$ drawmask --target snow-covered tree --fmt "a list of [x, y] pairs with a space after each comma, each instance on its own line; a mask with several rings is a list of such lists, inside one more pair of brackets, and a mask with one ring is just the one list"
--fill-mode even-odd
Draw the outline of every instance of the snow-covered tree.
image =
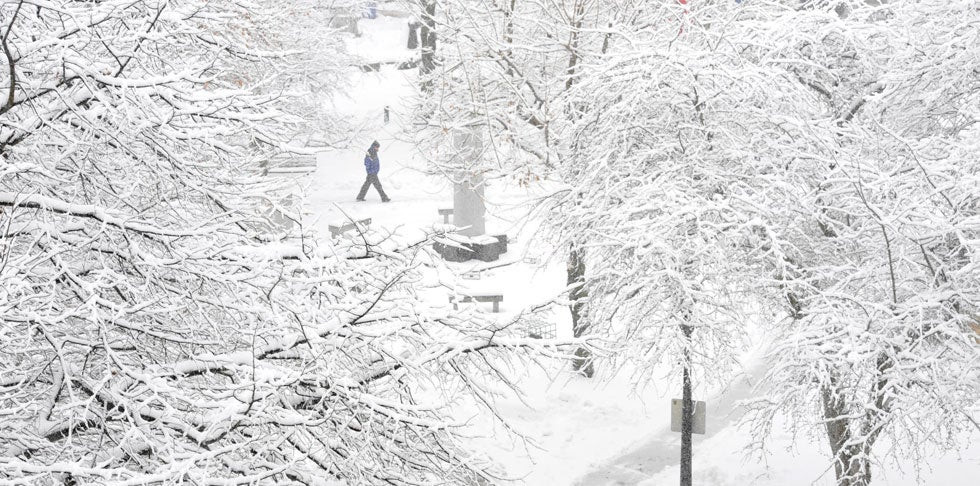
[[[767, 376], [767, 397], [755, 402], [751, 418], [762, 444], [775, 417], [785, 414], [826, 434], [838, 484], [868, 485], [873, 463], [888, 456], [922, 458], [930, 447], [951, 448], [962, 443], [962, 430], [977, 428], [977, 346], [970, 324], [977, 312], [977, 194], [976, 125], [979, 94], [977, 53], [966, 47], [978, 42], [978, 9], [969, 2], [851, 3], [798, 10], [778, 4], [739, 6], [707, 3], [690, 7], [675, 39], [657, 36], [664, 27], [640, 29], [581, 82], [577, 103], [591, 93], [600, 102], [584, 112], [574, 142], [585, 148], [580, 165], [591, 174], [577, 189], [593, 196], [567, 199], [569, 235], [609, 235], [612, 248], [653, 250], [705, 263], [686, 275], [689, 281], [705, 280], [703, 303], [738, 294], [725, 283], [754, 282], [746, 296], [770, 308], [776, 301], [790, 304], [774, 313], [772, 365]], [[599, 295], [612, 295], [617, 290], [667, 303], [665, 283], [630, 289], [628, 282], [659, 267], [631, 255], [619, 268], [607, 260], [593, 266], [593, 313]], [[696, 224], [687, 235], [714, 234], [718, 249], [676, 236], [686, 214]], [[712, 371], [732, 353], [723, 347], [698, 347]], [[620, 314], [643, 308], [642, 300], [617, 299]], [[640, 314], [626, 320], [642, 330], [659, 321]], [[701, 330], [724, 330], [718, 317], [708, 317]], [[602, 202], [607, 193], [624, 193], [622, 206]], [[677, 342], [660, 333], [650, 343]], [[631, 343], [643, 342], [639, 333], [627, 335]], [[632, 214], [647, 201], [647, 214]], [[635, 240], [624, 238], [635, 223]], [[735, 332], [719, 340], [730, 346]]]
[[[584, 250], [590, 270], [587, 276], [590, 316], [596, 324], [593, 330], [624, 347], [623, 358], [634, 362], [638, 381], [664, 376], [683, 391], [683, 414], [693, 414], [692, 396], [726, 385], [739, 368], [738, 358], [746, 344], [746, 313], [758, 297], [750, 285], [754, 263], [743, 257], [746, 234], [756, 217], [752, 208], [739, 201], [759, 182], [758, 166], [779, 157], [785, 149], [777, 144], [790, 140], [772, 114], [793, 111], [795, 85], [772, 80], [773, 69], [743, 61], [740, 47], [730, 40], [744, 33], [744, 27], [733, 22], [739, 11], [723, 7], [692, 10], [689, 15], [669, 3], [650, 10], [663, 22], [616, 25], [617, 35], [605, 55], [584, 64], [577, 85], [562, 97], [566, 110], [577, 114], [564, 146], [562, 164], [556, 169], [572, 187], [555, 199], [548, 227]], [[681, 439], [681, 484], [691, 484], [692, 446], [689, 430]], [[751, 150], [763, 140], [771, 142], [769, 154]]]
[[929, 447], [952, 448], [961, 442], [961, 431], [979, 427], [974, 416], [979, 399], [976, 337], [969, 325], [977, 311], [980, 282], [977, 278], [978, 218], [977, 116], [980, 112], [980, 59], [970, 46], [980, 41], [980, 9], [970, 2], [858, 2], [785, 13], [760, 29], [757, 45], [771, 44], [766, 56], [780, 61], [786, 72], [809, 91], [799, 104], [812, 106], [810, 118], [799, 120], [792, 130], [805, 144], [798, 153], [767, 170], [773, 182], [760, 190], [757, 206], [768, 208], [760, 246], [789, 306], [789, 317], [777, 323], [769, 396], [755, 404], [754, 424], [765, 432], [774, 416], [787, 412], [798, 423], [823, 427], [830, 444], [838, 485], [870, 485], [872, 465], [887, 455], [913, 459], [915, 469]]
[[[596, 27], [623, 11], [619, 6], [584, 0], [558, 6], [505, 0], [492, 3], [456, 0], [441, 2], [439, 20], [445, 25], [439, 52], [440, 63], [427, 80], [429, 88], [419, 108], [417, 144], [431, 157], [434, 171], [452, 177], [461, 171], [481, 173], [485, 180], [524, 186], [541, 180], [562, 181], [556, 167], [561, 164], [563, 132], [577, 115], [561, 108], [560, 96], [575, 85], [581, 63], [592, 53], [599, 53], [608, 47], [608, 30], [597, 31]], [[557, 242], [568, 264], [568, 283], [573, 287], [571, 311], [575, 336], [587, 334], [589, 321], [586, 303], [588, 294], [584, 281], [588, 263], [582, 249], [566, 242]], [[484, 150], [476, 157], [459, 144], [461, 133], [478, 133]], [[582, 349], [575, 365], [591, 376], [592, 368], [588, 352]]]
[[[977, 339], [970, 325], [977, 313], [977, 161], [978, 67], [978, 10], [974, 1], [874, 2], [864, 0], [823, 2], [614, 2], [578, 15], [575, 4], [483, 7], [460, 0], [444, 8], [445, 21], [457, 30], [443, 39], [441, 74], [422, 113], [440, 166], [453, 167], [463, 161], [489, 173], [526, 182], [539, 177], [550, 191], [537, 207], [553, 244], [570, 249], [570, 283], [585, 282], [588, 322], [642, 351], [650, 364], [681, 363], [704, 371], [703, 379], [721, 379], [735, 364], [741, 309], [752, 302], [768, 310], [774, 343], [766, 397], [754, 403], [750, 419], [761, 445], [775, 416], [788, 413], [800, 427], [813, 426], [826, 435], [839, 485], [867, 485], [872, 463], [890, 453], [919, 458], [930, 446], [955, 447], [963, 428], [976, 428]], [[483, 159], [460, 161], [452, 137], [437, 137], [460, 127], [483, 130], [489, 143]]]
[[[312, 54], [297, 49], [288, 14], [319, 14], [307, 4], [211, 0], [110, 0], [99, 2], [33, 2], [6, 0], [0, 3], [3, 48], [7, 64], [0, 124], [0, 480], [44, 484], [206, 484], [226, 483], [325, 484], [337, 480], [351, 484], [473, 484], [491, 476], [490, 462], [466, 452], [450, 407], [464, 399], [491, 404], [483, 384], [500, 378], [487, 361], [499, 350], [541, 348], [541, 343], [507, 334], [507, 326], [421, 304], [423, 245], [374, 247], [374, 235], [360, 235], [356, 243], [327, 244], [300, 225], [283, 225], [262, 215], [262, 208], [279, 205], [275, 183], [258, 175], [259, 163], [293, 148], [311, 129], [307, 105], [294, 99], [312, 86], [310, 74], [300, 81], [281, 76]], [[338, 56], [339, 40], [324, 31], [321, 46]], [[301, 222], [300, 212], [283, 207], [283, 215]]]

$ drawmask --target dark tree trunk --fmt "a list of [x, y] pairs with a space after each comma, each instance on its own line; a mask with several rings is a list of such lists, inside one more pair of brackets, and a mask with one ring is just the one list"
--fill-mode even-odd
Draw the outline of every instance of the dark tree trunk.
[[436, 7], [436, 0], [420, 0], [422, 7], [422, 22], [420, 34], [421, 52], [420, 75], [422, 79], [421, 85], [423, 92], [430, 92], [432, 85], [430, 74], [435, 70], [436, 40], [436, 27], [435, 23]]
[[847, 404], [833, 377], [829, 384], [823, 386], [821, 390], [821, 399], [826, 430], [833, 456], [835, 474], [838, 486], [869, 486], [871, 481], [870, 465], [864, 452], [870, 452], [867, 443], [861, 444], [852, 443], [854, 433], [851, 426], [851, 420], [847, 415]]
[[[692, 486], [693, 477], [692, 468], [693, 459], [692, 440], [694, 405], [692, 398], [692, 385], [690, 373], [690, 353], [685, 349], [685, 355], [683, 373], [681, 440], [680, 486]], [[692, 328], [686, 324], [682, 324], [681, 327], [686, 339], [689, 347]]]
[[[511, 49], [513, 42], [513, 14], [516, 2], [516, 0], [510, 0], [509, 7], [504, 10], [504, 15], [506, 19], [503, 39], [506, 46], [505, 56], [509, 57], [512, 54]], [[508, 64], [506, 71], [507, 76], [512, 76], [514, 73], [512, 65]]]
[[582, 22], [582, 16], [584, 12], [584, 2], [580, 1], [575, 4], [574, 11], [574, 18], [569, 41], [570, 51], [571, 52], [566, 70], [566, 81], [565, 85], [566, 91], [570, 89], [574, 83], [574, 79], [576, 74], [576, 68], [579, 58], [578, 48], [579, 34]]
[[[572, 302], [570, 309], [573, 327], [573, 335], [579, 338], [587, 333], [589, 326], [585, 305], [588, 296], [588, 292], [585, 286], [585, 279], [586, 267], [583, 250], [573, 246], [569, 254], [567, 268], [567, 281], [568, 285], [580, 284], [570, 295]], [[575, 350], [575, 358], [573, 358], [573, 369], [587, 377], [593, 377], [594, 369], [591, 352], [587, 349], [581, 347]]]

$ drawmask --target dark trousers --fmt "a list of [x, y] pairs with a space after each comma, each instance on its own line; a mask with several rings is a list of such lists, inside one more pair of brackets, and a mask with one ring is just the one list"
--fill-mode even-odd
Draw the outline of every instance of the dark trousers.
[[357, 199], [364, 199], [370, 186], [373, 185], [378, 192], [382, 200], [389, 200], [383, 189], [377, 174], [368, 174], [365, 181], [360, 190], [358, 194]]

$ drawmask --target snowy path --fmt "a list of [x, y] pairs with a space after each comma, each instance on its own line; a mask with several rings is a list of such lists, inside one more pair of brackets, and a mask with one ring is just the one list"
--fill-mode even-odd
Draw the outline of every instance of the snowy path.
[[[349, 72], [350, 91], [334, 98], [332, 105], [325, 108], [340, 115], [356, 128], [350, 146], [318, 153], [316, 171], [297, 182], [304, 187], [309, 219], [321, 235], [328, 235], [328, 225], [342, 223], [348, 219], [372, 219], [371, 229], [402, 243], [415, 243], [444, 222], [437, 209], [452, 207], [452, 187], [446, 179], [425, 174], [427, 159], [409, 141], [411, 137], [406, 132], [417, 95], [416, 70], [398, 70], [394, 65], [386, 65], [376, 72], [363, 72], [353, 67]], [[565, 288], [561, 262], [544, 266], [510, 265], [485, 273], [480, 281], [457, 282], [471, 290], [509, 290], [501, 307], [502, 318], [538, 302]], [[543, 257], [527, 247], [524, 231], [533, 230], [515, 223], [514, 213], [523, 213], [522, 202], [528, 195], [509, 191], [498, 183], [487, 187], [488, 208], [487, 231], [491, 234], [508, 234], [511, 240], [508, 252], [495, 263], [471, 262], [449, 265], [460, 273], [497, 264], [519, 262], [526, 256]], [[379, 19], [361, 21], [362, 36], [351, 40], [349, 49], [360, 56], [365, 63], [409, 60], [415, 54], [403, 47], [409, 30], [404, 18], [379, 16]], [[380, 142], [381, 182], [391, 202], [383, 204], [373, 187], [368, 191], [365, 202], [356, 202], [355, 197], [366, 177], [362, 158], [373, 140]], [[390, 108], [390, 122], [384, 123], [384, 107]], [[438, 303], [448, 304], [448, 296], [440, 294]]]
[[[577, 486], [616, 486], [637, 484], [670, 466], [677, 464], [680, 456], [680, 433], [670, 431], [669, 426], [661, 429], [637, 448], [596, 469], [576, 481]], [[760, 361], [746, 373], [734, 381], [730, 387], [714, 399], [707, 400], [707, 420], [706, 435], [694, 435], [693, 446], [695, 453], [705, 440], [714, 436], [720, 431], [732, 425], [739, 417], [736, 402], [752, 397], [752, 388], [765, 371]]]
[[[349, 81], [351, 86], [346, 94], [337, 96], [329, 109], [343, 117], [356, 129], [349, 146], [324, 152], [318, 155], [318, 168], [309, 181], [307, 201], [315, 216], [317, 227], [324, 233], [328, 224], [345, 219], [347, 214], [355, 218], [371, 218], [375, 229], [381, 228], [408, 239], [420, 237], [425, 229], [438, 221], [437, 209], [452, 198], [446, 183], [426, 176], [420, 170], [422, 166], [412, 146], [406, 142], [401, 127], [407, 120], [416, 93], [414, 71], [399, 71], [393, 66], [383, 66], [379, 72], [362, 72], [352, 68]], [[374, 21], [361, 22], [363, 36], [352, 41], [349, 48], [368, 62], [407, 60], [412, 56], [411, 50], [390, 48], [407, 33], [404, 19], [380, 17]], [[381, 183], [394, 202], [383, 204], [372, 187], [363, 203], [355, 202], [355, 197], [365, 178], [363, 158], [368, 147], [374, 139], [380, 143]], [[386, 125], [383, 118], [385, 107], [389, 107], [392, 116]]]

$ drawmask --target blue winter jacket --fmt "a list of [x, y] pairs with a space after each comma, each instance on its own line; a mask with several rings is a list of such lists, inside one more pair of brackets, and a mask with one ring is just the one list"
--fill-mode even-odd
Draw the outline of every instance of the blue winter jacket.
[[378, 174], [380, 170], [380, 161], [376, 153], [372, 156], [369, 152], [364, 159], [364, 163], [367, 174], [371, 175]]

